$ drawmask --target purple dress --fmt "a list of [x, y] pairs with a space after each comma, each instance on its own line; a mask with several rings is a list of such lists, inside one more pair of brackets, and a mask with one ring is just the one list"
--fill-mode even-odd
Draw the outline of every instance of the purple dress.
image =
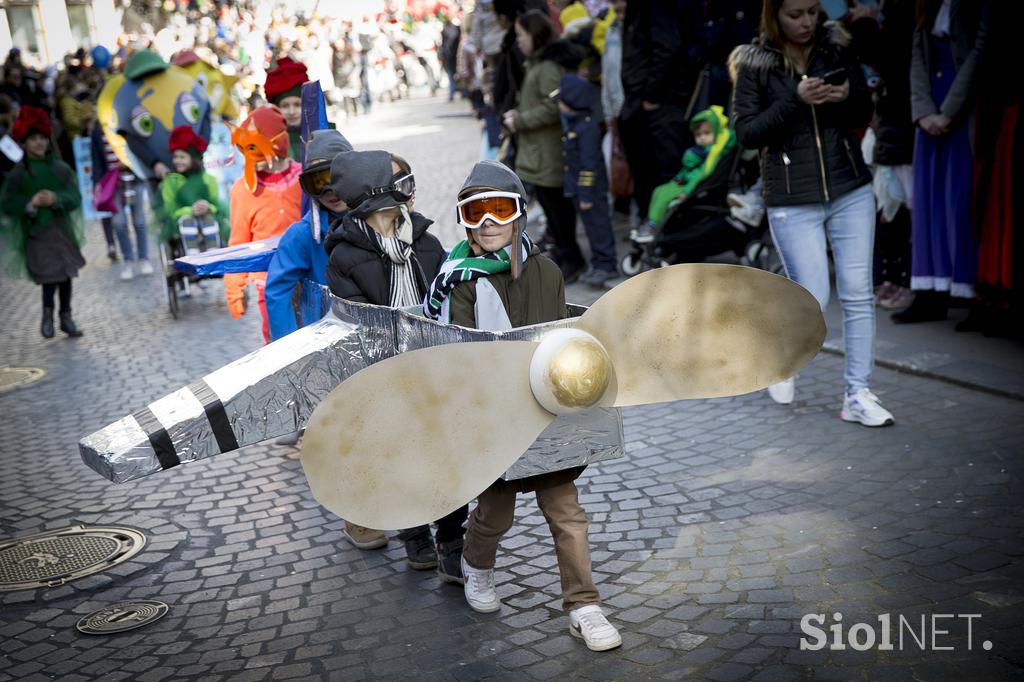
[[[973, 232], [971, 215], [973, 164], [967, 119], [957, 121], [949, 134], [937, 138], [917, 129], [913, 162], [912, 250], [911, 289], [947, 291], [954, 296], [973, 299], [978, 267], [978, 246]], [[938, 108], [944, 100], [956, 76], [956, 69], [948, 40], [929, 36], [931, 51], [935, 55], [930, 76], [932, 98]]]

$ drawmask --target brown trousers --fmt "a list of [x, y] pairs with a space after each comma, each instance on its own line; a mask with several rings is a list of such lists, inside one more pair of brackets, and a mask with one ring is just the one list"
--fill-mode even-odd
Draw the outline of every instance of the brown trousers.
[[[571, 480], [561, 484], [536, 490], [537, 502], [546, 519], [554, 541], [563, 595], [563, 607], [567, 612], [586, 605], [601, 603], [592, 575], [588, 536], [588, 522], [584, 510], [579, 504], [575, 482]], [[478, 496], [478, 505], [470, 516], [462, 555], [472, 568], [491, 569], [495, 566], [496, 554], [500, 539], [513, 525], [517, 492], [499, 484], [490, 487]]]

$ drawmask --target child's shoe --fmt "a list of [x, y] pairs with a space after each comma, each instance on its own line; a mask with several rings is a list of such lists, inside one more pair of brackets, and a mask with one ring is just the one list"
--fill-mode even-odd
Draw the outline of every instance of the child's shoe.
[[387, 545], [388, 539], [386, 535], [380, 531], [363, 527], [346, 521], [343, 534], [346, 539], [357, 548], [366, 550], [371, 549], [376, 549]]
[[619, 647], [622, 643], [621, 636], [617, 630], [607, 619], [599, 605], [592, 604], [570, 611], [570, 632], [572, 636], [583, 639], [590, 650], [597, 651], [605, 651]]
[[489, 613], [499, 611], [501, 603], [496, 594], [493, 569], [477, 570], [468, 565], [464, 557], [460, 558], [462, 571], [464, 578], [464, 591], [467, 602], [473, 610], [482, 613]]
[[154, 274], [154, 269], [152, 265], [148, 260], [143, 259], [139, 261], [139, 266], [140, 274], [147, 276]]
[[59, 329], [70, 337], [79, 337], [83, 336], [83, 332], [76, 325], [71, 316], [71, 309], [60, 311], [59, 316]]
[[41, 326], [40, 330], [41, 334], [44, 338], [52, 338], [55, 336], [54, 319], [54, 308], [50, 307], [44, 307], [43, 312]]
[[642, 244], [654, 242], [656, 238], [656, 230], [654, 224], [647, 222], [630, 232], [630, 240], [638, 244]]
[[793, 402], [795, 395], [795, 378], [790, 378], [769, 386], [767, 390], [771, 398], [778, 404], [787, 405]]
[[865, 426], [878, 427], [891, 425], [895, 422], [893, 415], [881, 405], [879, 399], [868, 388], [863, 388], [845, 396], [843, 405], [840, 415], [841, 419], [848, 422], [857, 422]]
[[436, 551], [437, 559], [437, 574], [444, 583], [465, 585], [465, 581], [462, 570], [462, 561], [463, 539], [459, 538], [446, 543], [438, 543]]
[[438, 563], [438, 558], [429, 526], [423, 526], [403, 532], [400, 536], [403, 540], [409, 566], [415, 570], [428, 570], [436, 567]]

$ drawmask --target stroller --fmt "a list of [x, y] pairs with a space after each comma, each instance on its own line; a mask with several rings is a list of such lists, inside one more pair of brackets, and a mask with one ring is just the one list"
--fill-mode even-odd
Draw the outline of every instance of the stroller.
[[220, 226], [214, 217], [208, 214], [200, 217], [184, 216], [178, 220], [178, 237], [160, 244], [160, 257], [166, 281], [166, 298], [171, 315], [176, 319], [179, 317], [179, 308], [178, 293], [185, 297], [191, 296], [191, 286], [202, 280], [222, 277], [218, 275], [191, 275], [175, 269], [174, 260], [180, 257], [197, 254], [223, 246], [220, 233]]
[[746, 188], [754, 184], [757, 176], [757, 166], [743, 160], [742, 150], [736, 145], [719, 162], [712, 174], [699, 184], [692, 194], [670, 206], [668, 213], [652, 242], [642, 243], [631, 241], [630, 251], [620, 260], [620, 269], [625, 276], [632, 276], [649, 269], [681, 263], [699, 263], [718, 255], [731, 253], [740, 263], [777, 273], [782, 273], [782, 267], [770, 238], [766, 218], [755, 228], [732, 217], [727, 197], [736, 188]]

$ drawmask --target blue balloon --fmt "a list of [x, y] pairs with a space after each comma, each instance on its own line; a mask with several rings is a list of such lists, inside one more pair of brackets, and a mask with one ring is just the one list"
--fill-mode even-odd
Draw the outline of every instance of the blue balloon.
[[111, 53], [107, 48], [101, 45], [97, 45], [91, 51], [92, 61], [97, 68], [105, 69], [110, 65], [111, 59]]

